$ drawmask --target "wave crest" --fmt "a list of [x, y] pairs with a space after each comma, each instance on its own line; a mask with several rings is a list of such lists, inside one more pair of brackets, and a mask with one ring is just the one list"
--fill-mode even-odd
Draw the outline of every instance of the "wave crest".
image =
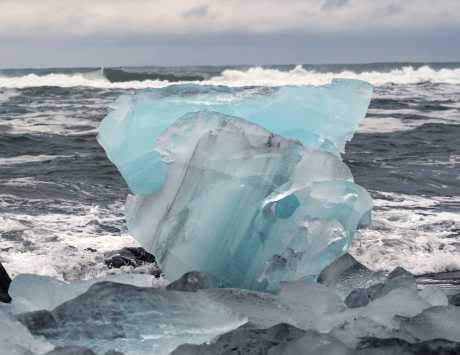
[[309, 70], [299, 65], [290, 70], [281, 70], [273, 68], [253, 67], [244, 70], [240, 69], [225, 69], [219, 75], [203, 81], [182, 81], [154, 80], [149, 79], [118, 82], [111, 82], [98, 70], [93, 72], [68, 74], [64, 73], [52, 73], [44, 75], [30, 74], [19, 76], [3, 76], [0, 72], [0, 87], [7, 88], [19, 88], [49, 86], [66, 87], [76, 87], [80, 86], [112, 89], [130, 89], [157, 88], [179, 83], [192, 82], [199, 84], [237, 86], [271, 86], [294, 85], [321, 85], [329, 83], [335, 78], [356, 79], [366, 81], [376, 86], [386, 85], [391, 83], [398, 84], [415, 84], [427, 82], [434, 83], [460, 84], [460, 68], [447, 68], [435, 69], [427, 65], [416, 68], [412, 66], [406, 66], [388, 71], [377, 71], [379, 70], [356, 72], [351, 70], [322, 72], [314, 70]]
[[329, 83], [333, 79], [337, 78], [348, 79], [354, 79], [366, 81], [376, 86], [392, 83], [399, 84], [416, 84], [426, 82], [437, 83], [460, 84], [460, 68], [450, 69], [445, 68], [437, 70], [432, 68], [428, 65], [417, 68], [411, 66], [407, 66], [389, 71], [384, 72], [380, 71], [369, 71], [357, 73], [350, 70], [339, 72], [318, 72], [314, 70], [307, 70], [300, 65], [289, 71], [283, 71], [258, 67], [251, 68], [245, 71], [228, 69], [223, 71], [220, 76], [212, 78], [210, 82], [218, 84], [233, 85], [243, 86], [244, 85], [260, 85], [267, 86], [290, 85], [321, 85]]

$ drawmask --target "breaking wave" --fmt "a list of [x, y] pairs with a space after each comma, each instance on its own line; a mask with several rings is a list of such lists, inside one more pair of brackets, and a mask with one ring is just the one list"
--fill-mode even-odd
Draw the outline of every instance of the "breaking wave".
[[358, 73], [350, 70], [338, 72], [320, 72], [313, 70], [308, 70], [301, 66], [297, 66], [289, 71], [282, 71], [274, 69], [266, 69], [259, 67], [251, 68], [245, 71], [237, 70], [224, 70], [220, 76], [212, 78], [210, 81], [214, 83], [236, 85], [264, 85], [268, 86], [287, 85], [320, 85], [325, 84], [336, 78], [356, 79], [366, 81], [377, 86], [391, 83], [400, 84], [416, 84], [426, 82], [439, 83], [460, 84], [460, 68], [450, 69], [434, 69], [429, 66], [423, 66], [419, 68], [408, 66], [386, 72], [378, 71], [367, 71]]
[[0, 72], [0, 87], [7, 88], [19, 88], [49, 86], [66, 87], [84, 86], [88, 87], [113, 89], [137, 89], [162, 87], [177, 83], [191, 82], [204, 84], [236, 86], [252, 86], [257, 85], [270, 86], [293, 85], [320, 85], [328, 83], [335, 78], [346, 78], [363, 80], [377, 86], [393, 83], [398, 84], [440, 83], [453, 84], [460, 84], [460, 68], [442, 68], [436, 69], [428, 65], [419, 67], [409, 66], [404, 66], [385, 71], [373, 70], [357, 72], [352, 70], [332, 71], [316, 70], [299, 65], [289, 70], [283, 70], [276, 68], [253, 67], [246, 69], [223, 69], [220, 73], [205, 80], [202, 75], [192, 73], [188, 75], [125, 71], [121, 69], [110, 69], [71, 73], [53, 72], [42, 75], [35, 73], [27, 73], [23, 75], [10, 75]]

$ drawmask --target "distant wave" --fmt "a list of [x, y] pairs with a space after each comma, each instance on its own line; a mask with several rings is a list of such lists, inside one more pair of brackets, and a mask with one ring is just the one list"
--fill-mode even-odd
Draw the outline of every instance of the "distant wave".
[[312, 70], [306, 70], [300, 65], [289, 71], [281, 71], [274, 69], [268, 69], [260, 67], [251, 68], [245, 71], [225, 69], [220, 76], [212, 78], [210, 81], [215, 84], [236, 85], [261, 85], [266, 86], [289, 85], [320, 85], [328, 83], [335, 78], [343, 78], [363, 80], [377, 86], [391, 83], [400, 84], [414, 84], [426, 82], [441, 83], [460, 84], [460, 68], [452, 69], [442, 69], [436, 70], [428, 66], [423, 66], [419, 68], [415, 69], [411, 66], [407, 66], [386, 72], [376, 71], [372, 71], [357, 73], [352, 71], [332, 72], [319, 72]]
[[122, 82], [145, 81], [147, 80], [158, 81], [156, 80], [172, 82], [191, 81], [201, 81], [205, 79], [199, 75], [181, 75], [166, 73], [160, 73], [138, 72], [128, 71], [120, 69], [115, 69], [107, 68], [102, 70], [103, 76], [113, 83]]
[[313, 70], [308, 70], [299, 65], [289, 71], [258, 67], [253, 67], [245, 70], [235, 69], [225, 69], [218, 75], [204, 81], [200, 75], [188, 75], [128, 72], [116, 69], [105, 69], [105, 76], [101, 70], [83, 73], [49, 73], [44, 75], [32, 74], [27, 74], [20, 76], [13, 76], [3, 75], [0, 71], [0, 87], [7, 88], [21, 88], [47, 86], [70, 87], [82, 86], [100, 88], [136, 89], [162, 87], [173, 84], [188, 82], [203, 84], [237, 86], [256, 86], [307, 85], [320, 85], [328, 83], [335, 78], [346, 78], [363, 80], [377, 86], [393, 83], [398, 84], [415, 84], [427, 82], [437, 83], [460, 84], [460, 68], [448, 68], [434, 69], [428, 65], [417, 68], [406, 66], [388, 71], [367, 71], [358, 73], [351, 70], [346, 70], [338, 72], [321, 72]]

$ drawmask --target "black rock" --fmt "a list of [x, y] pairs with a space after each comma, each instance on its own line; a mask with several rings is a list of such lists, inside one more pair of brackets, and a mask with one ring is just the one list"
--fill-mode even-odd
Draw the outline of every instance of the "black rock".
[[146, 264], [155, 264], [156, 260], [154, 256], [141, 247], [126, 247], [119, 250], [107, 253], [106, 254], [105, 264], [110, 268], [119, 268], [123, 266], [128, 266], [137, 267]]
[[87, 348], [82, 347], [78, 346], [68, 346], [66, 347], [58, 347], [54, 350], [47, 353], [45, 354], [48, 355], [96, 355], [93, 351]]
[[297, 339], [280, 344], [270, 349], [267, 355], [329, 355], [333, 354], [338, 355], [354, 355], [353, 351], [342, 342], [336, 338], [328, 334], [320, 333], [313, 330], [307, 330], [303, 336]]
[[52, 328], [57, 326], [56, 320], [51, 312], [46, 310], [41, 310], [19, 314], [16, 318], [23, 324], [32, 332], [37, 332], [48, 328]]
[[348, 254], [344, 254], [323, 270], [320, 274], [318, 278], [318, 282], [323, 284], [327, 286], [336, 284], [339, 281], [348, 278], [352, 275], [365, 274], [370, 274], [371, 272], [369, 269], [357, 261], [355, 258]]
[[414, 277], [414, 275], [402, 267], [396, 267], [395, 269], [391, 271], [387, 278], [389, 280], [405, 277], [403, 278], [410, 278]]
[[356, 355], [387, 354], [422, 355], [460, 355], [460, 343], [450, 341], [441, 339], [436, 339], [413, 344], [403, 340], [395, 338], [384, 339], [372, 338], [363, 339], [358, 345]]
[[127, 251], [134, 255], [137, 261], [145, 263], [155, 263], [156, 259], [154, 255], [148, 252], [144, 249], [141, 247], [127, 247], [122, 249]]
[[363, 288], [359, 288], [354, 290], [346, 297], [346, 298], [344, 302], [350, 308], [356, 308], [365, 306], [369, 304], [370, 302], [370, 296], [368, 290], [368, 289]]
[[105, 264], [110, 268], [120, 268], [123, 266], [130, 266], [135, 267], [137, 266], [136, 262], [132, 259], [121, 255], [115, 255], [105, 260]]
[[203, 344], [199, 345], [185, 344], [181, 345], [170, 354], [173, 355], [237, 355], [241, 354], [250, 355], [266, 355], [270, 349], [278, 345], [301, 338], [306, 332], [289, 324], [281, 323], [266, 329], [259, 329], [249, 323], [220, 336], [211, 344]]
[[456, 306], [460, 306], [460, 293], [456, 294], [455, 294], [449, 297], [449, 304]]
[[11, 298], [8, 293], [9, 287], [11, 283], [11, 279], [1, 263], [0, 264], [0, 302], [7, 303], [11, 302]]
[[170, 290], [190, 292], [194, 292], [200, 289], [219, 288], [223, 287], [223, 283], [218, 280], [214, 275], [204, 272], [192, 271], [186, 273], [178, 279], [167, 286], [167, 289]]

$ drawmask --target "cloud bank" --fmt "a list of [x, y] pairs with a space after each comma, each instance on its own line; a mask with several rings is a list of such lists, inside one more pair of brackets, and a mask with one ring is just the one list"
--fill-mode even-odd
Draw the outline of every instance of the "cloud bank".
[[[104, 62], [125, 46], [131, 46], [133, 64], [156, 64], [159, 52], [163, 57], [182, 56], [184, 61], [169, 61], [160, 64], [207, 64], [220, 63], [219, 53], [208, 54], [204, 63], [195, 51], [224, 52], [229, 63], [239, 64], [242, 60], [258, 63], [278, 61], [296, 63], [300, 57], [300, 62], [323, 61], [356, 61], [400, 59], [460, 59], [460, 50], [448, 41], [460, 39], [460, 1], [456, 0], [388, 0], [251, 0], [170, 0], [166, 1], [132, 0], [0, 0], [0, 66], [23, 65], [28, 62], [23, 57], [32, 51], [32, 47], [41, 48], [40, 53], [34, 52], [37, 62], [49, 63], [48, 57], [63, 58], [77, 53], [82, 63]], [[342, 55], [338, 48], [349, 48], [357, 52], [356, 56]], [[331, 60], [326, 46], [337, 47], [335, 60]], [[368, 51], [361, 56], [360, 41]], [[279, 51], [291, 51], [281, 57]], [[84, 49], [94, 53], [81, 53]], [[232, 54], [232, 49], [241, 55]]]
[[73, 35], [85, 36], [98, 35], [157, 34], [172, 34], [230, 32], [266, 33], [296, 31], [315, 32], [326, 32], [342, 31], [353, 32], [367, 30], [396, 29], [403, 30], [443, 28], [448, 27], [460, 27], [460, 0], [439, 0], [434, 3], [430, 0], [381, 0], [377, 1], [361, 0], [292, 0], [288, 1], [268, 0], [227, 0], [203, 2], [202, 0], [175, 0], [161, 1], [139, 0], [3, 0], [0, 3], [0, 37], [29, 37], [50, 36], [57, 37]]

